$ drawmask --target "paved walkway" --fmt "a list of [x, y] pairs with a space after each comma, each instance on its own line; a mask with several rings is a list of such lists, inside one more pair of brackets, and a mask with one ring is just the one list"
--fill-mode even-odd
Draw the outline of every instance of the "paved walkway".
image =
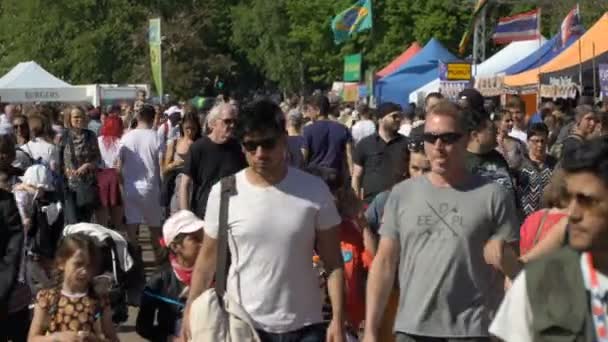
[[[135, 324], [139, 308], [131, 307], [129, 309], [129, 318], [127, 322], [118, 327], [118, 336], [120, 341], [131, 342], [147, 341], [140, 337], [135, 331]], [[147, 277], [151, 275], [154, 271], [153, 261], [155, 260], [150, 241], [149, 231], [145, 227], [140, 233], [140, 241], [143, 251], [143, 256], [146, 274]]]

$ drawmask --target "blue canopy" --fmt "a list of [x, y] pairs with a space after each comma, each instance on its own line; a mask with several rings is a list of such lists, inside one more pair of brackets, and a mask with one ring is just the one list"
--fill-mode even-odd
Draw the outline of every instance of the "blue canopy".
[[425, 45], [423, 49], [405, 64], [392, 73], [378, 80], [374, 88], [376, 100], [378, 104], [389, 102], [397, 103], [404, 107], [408, 104], [410, 93], [438, 77], [439, 62], [449, 62], [459, 59], [451, 53], [437, 40], [433, 38]]
[[536, 51], [517, 63], [508, 68], [504, 71], [506, 75], [512, 75], [521, 73], [541, 66], [548, 62], [558, 55], [573, 43], [579, 39], [579, 37], [585, 32], [581, 32], [580, 34], [573, 33], [564, 46], [561, 46], [561, 38], [559, 34], [556, 35], [549, 40]]

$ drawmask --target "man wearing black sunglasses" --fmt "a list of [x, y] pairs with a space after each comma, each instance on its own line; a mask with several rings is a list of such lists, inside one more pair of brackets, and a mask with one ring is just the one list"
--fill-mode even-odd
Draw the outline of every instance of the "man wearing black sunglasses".
[[211, 109], [207, 118], [207, 125], [211, 132], [193, 143], [185, 159], [179, 198], [180, 208], [193, 211], [199, 217], [204, 218], [208, 195], [213, 185], [222, 178], [243, 169], [246, 165], [244, 156], [238, 143], [233, 137], [237, 116], [237, 111], [235, 107], [226, 103], [222, 103]]
[[402, 114], [400, 105], [392, 103], [382, 103], [377, 110], [378, 124], [378, 132], [364, 138], [356, 145], [353, 161], [352, 187], [357, 195], [368, 203], [372, 201], [376, 195], [388, 189], [397, 182], [402, 180], [407, 169], [408, 152], [407, 143], [407, 138], [398, 133], [400, 127]]
[[[241, 142], [249, 167], [235, 174], [236, 194], [230, 197], [228, 217], [231, 263], [226, 294], [238, 299], [251, 318], [262, 341], [325, 341], [326, 331], [330, 341], [344, 341], [343, 324], [344, 317], [343, 300], [344, 278], [338, 231], [341, 220], [328, 187], [321, 179], [295, 168], [287, 167], [287, 138], [284, 115], [277, 105], [269, 101], [262, 100], [244, 107], [237, 128], [237, 137]], [[216, 260], [217, 238], [219, 222], [220, 184], [215, 184], [210, 194], [207, 207], [203, 243], [194, 269], [188, 303], [209, 287], [213, 279]], [[328, 286], [332, 307], [333, 319], [328, 328], [322, 322], [322, 304], [318, 280], [311, 265], [313, 249], [317, 251], [329, 275]], [[187, 307], [184, 322], [190, 312]]]
[[407, 180], [395, 186], [388, 198], [380, 231], [380, 243], [369, 274], [367, 290], [365, 342], [378, 341], [378, 333], [382, 315], [390, 293], [398, 265], [400, 292], [398, 313], [395, 321], [396, 341], [408, 342], [427, 341], [451, 342], [478, 341], [489, 342], [488, 325], [504, 293], [503, 279], [497, 269], [510, 275], [517, 270], [506, 267], [516, 263], [516, 256], [503, 242], [517, 240], [518, 230], [513, 200], [503, 188], [469, 172], [464, 163], [467, 143], [467, 121], [457, 106], [443, 99], [427, 113], [423, 136], [425, 150], [431, 164], [431, 171], [426, 175]]

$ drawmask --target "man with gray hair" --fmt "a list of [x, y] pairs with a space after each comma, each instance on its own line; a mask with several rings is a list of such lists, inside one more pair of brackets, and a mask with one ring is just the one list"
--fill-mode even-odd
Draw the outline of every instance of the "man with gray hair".
[[222, 178], [242, 170], [247, 165], [239, 143], [232, 137], [237, 117], [237, 110], [233, 105], [226, 103], [221, 103], [211, 109], [207, 117], [207, 127], [211, 132], [193, 143], [186, 157], [180, 187], [179, 205], [181, 209], [192, 210], [199, 218], [204, 218], [208, 196], [212, 186]]
[[574, 124], [570, 135], [563, 140], [562, 144], [560, 157], [562, 157], [566, 154], [576, 150], [587, 140], [593, 135], [596, 126], [599, 122], [599, 116], [594, 110], [592, 106], [583, 104], [576, 107], [575, 111]]

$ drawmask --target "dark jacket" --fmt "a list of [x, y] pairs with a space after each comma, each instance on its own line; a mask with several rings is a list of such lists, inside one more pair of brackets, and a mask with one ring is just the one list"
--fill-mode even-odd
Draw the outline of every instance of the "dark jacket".
[[526, 265], [526, 284], [529, 301], [531, 306], [533, 321], [533, 331], [534, 341], [541, 342], [590, 342], [595, 341], [595, 335], [591, 313], [589, 293], [585, 287], [580, 264], [580, 254], [567, 246], [555, 253]]
[[22, 223], [18, 211], [15, 199], [12, 193], [4, 190], [0, 190], [0, 316], [4, 316], [6, 313], [9, 296], [16, 283], [22, 252], [24, 237]]
[[[178, 298], [185, 286], [184, 284], [179, 281], [170, 265], [164, 265], [161, 270], [153, 275], [146, 286], [142, 295], [139, 311], [136, 323], [136, 330], [139, 335], [148, 340], [153, 341], [166, 342], [169, 335], [180, 335], [175, 331], [177, 321], [182, 319], [182, 308], [176, 304], [172, 304], [157, 297], [161, 297], [178, 302], [185, 303], [186, 298]], [[155, 325], [155, 316], [157, 317]]]

